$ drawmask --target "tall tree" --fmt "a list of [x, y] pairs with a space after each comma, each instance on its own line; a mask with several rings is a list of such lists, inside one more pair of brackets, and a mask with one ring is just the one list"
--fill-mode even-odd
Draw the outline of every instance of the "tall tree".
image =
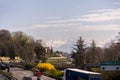
[[46, 54], [45, 49], [42, 44], [42, 41], [41, 40], [37, 40], [35, 44], [35, 48], [34, 49], [36, 56], [37, 59], [43, 62], [44, 62], [48, 59], [47, 58]]
[[77, 67], [81, 67], [84, 63], [84, 55], [86, 48], [86, 44], [85, 46], [84, 41], [81, 36], [77, 41], [75, 45], [73, 46], [75, 46], [72, 51], [72, 54], [73, 62], [76, 66]]
[[92, 40], [92, 44], [91, 42], [89, 49], [88, 47], [87, 52], [86, 56], [88, 56], [85, 58], [89, 59], [87, 61], [87, 63], [95, 63], [96, 61], [96, 44], [94, 40]]
[[54, 52], [53, 54], [53, 47], [51, 46], [50, 52], [50, 56], [53, 56]]
[[[9, 56], [9, 48], [11, 36], [11, 33], [7, 30], [0, 30], [0, 49], [2, 50], [2, 54], [1, 52], [2, 56]], [[6, 47], [6, 45], [7, 45], [7, 46]]]
[[15, 48], [14, 46], [16, 55], [21, 57], [22, 59], [24, 56], [24, 52], [23, 47], [24, 49], [25, 45], [27, 39], [24, 38], [27, 38], [26, 34], [25, 34], [22, 32], [14, 32], [13, 35], [12, 39], [13, 37], [12, 41], [13, 39], [14, 43]]
[[34, 42], [32, 38], [31, 40], [31, 37], [22, 32], [14, 32], [13, 35], [12, 39], [14, 43], [15, 48], [14, 46], [15, 55], [18, 56], [24, 60], [28, 62], [29, 60], [31, 62], [34, 55], [34, 46], [33, 42]]
[[114, 40], [111, 41], [109, 45], [105, 50], [105, 60], [115, 60], [115, 61], [120, 59], [120, 33], [119, 31], [118, 36], [116, 36], [116, 40], [112, 41]]

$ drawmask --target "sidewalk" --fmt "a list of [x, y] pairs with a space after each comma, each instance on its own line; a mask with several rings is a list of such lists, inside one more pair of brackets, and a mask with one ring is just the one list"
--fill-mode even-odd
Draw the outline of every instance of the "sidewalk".
[[6, 77], [0, 74], [0, 80], [8, 80]]

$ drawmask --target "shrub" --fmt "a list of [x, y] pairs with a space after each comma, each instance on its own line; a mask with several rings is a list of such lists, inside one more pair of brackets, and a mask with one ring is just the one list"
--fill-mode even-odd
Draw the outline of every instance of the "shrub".
[[27, 63], [23, 66], [25, 66], [24, 69], [29, 70], [35, 67], [35, 65], [31, 63]]
[[38, 69], [43, 72], [44, 75], [49, 76], [54, 78], [59, 79], [61, 80], [63, 75], [63, 72], [59, 70], [56, 70], [54, 66], [55, 65], [53, 65], [49, 63], [39, 63], [37, 66]]
[[103, 79], [104, 80], [120, 80], [120, 71], [102, 71]]
[[94, 72], [100, 72], [100, 68], [98, 67], [94, 68], [92, 68], [90, 69]]
[[56, 78], [57, 79], [61, 79], [63, 75], [63, 71], [62, 73], [60, 70], [57, 70], [53, 71], [52, 77]]
[[52, 71], [47, 71], [42, 74], [45, 74], [47, 76], [52, 77], [58, 80], [60, 79], [61, 80], [63, 75], [63, 72], [59, 70], [56, 70]]
[[56, 70], [54, 66], [55, 65], [53, 65], [49, 63], [39, 63], [37, 66], [37, 68], [41, 71], [52, 71]]

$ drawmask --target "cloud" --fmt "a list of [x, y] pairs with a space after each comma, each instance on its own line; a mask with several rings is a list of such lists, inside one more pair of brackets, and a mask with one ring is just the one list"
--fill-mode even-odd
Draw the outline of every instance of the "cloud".
[[112, 4], [119, 5], [120, 3], [120, 2], [115, 2]]
[[51, 46], [55, 48], [57, 48], [67, 43], [67, 41], [55, 40], [50, 40], [45, 42], [46, 46], [50, 46], [49, 47]]
[[52, 29], [53, 30], [48, 31], [51, 32], [49, 31], [54, 32], [64, 32], [73, 31], [71, 32], [76, 31], [82, 31], [80, 30], [85, 31], [106, 31], [104, 30], [109, 31], [119, 31], [120, 29], [120, 24], [111, 24], [105, 25], [107, 24], [97, 25], [83, 25], [75, 23], [72, 23], [68, 24], [48, 24], [36, 25], [31, 27], [27, 27], [19, 29], [18, 28], [15, 30], [13, 31], [19, 30], [26, 31], [37, 30], [41, 29], [41, 31], [43, 27], [44, 29], [42, 30], [45, 30], [46, 27], [46, 30], [50, 29], [49, 27], [53, 28]]
[[61, 17], [60, 17], [50, 16], [52, 17], [48, 17], [45, 19], [61, 19]]
[[91, 31], [96, 30], [113, 30], [111, 31], [116, 30], [120, 30], [120, 25], [115, 25], [117, 24], [113, 25], [97, 25], [85, 26], [78, 28], [81, 30], [90, 30], [88, 31], [93, 30]]
[[[35, 25], [28, 26], [22, 27], [17, 27], [17, 28], [13, 26], [9, 29], [12, 29], [14, 31], [22, 30], [23, 31], [30, 30], [34, 30], [42, 28], [46, 28], [51, 27], [47, 24], [37, 24]], [[14, 27], [14, 28], [13, 29], [13, 27]]]
[[71, 23], [73, 22], [66, 23], [62, 22], [64, 23], [43, 23], [34, 25], [21, 28], [14, 28], [15, 30], [19, 30], [17, 29], [22, 30], [28, 30], [26, 31], [31, 30], [35, 30], [42, 29], [45, 28], [43, 29], [48, 28], [61, 28], [61, 29], [65, 28], [63, 29], [67, 28], [71, 28], [76, 26], [80, 26], [82, 24], [78, 22], [75, 22]]
[[[44, 28], [44, 29], [47, 28], [59, 28], [64, 29], [66, 28], [67, 30], [63, 30], [66, 31], [68, 30], [68, 27], [69, 29], [70, 30], [75, 29], [75, 30], [79, 28], [81, 29], [79, 30], [116, 30], [120, 29], [119, 27], [120, 25], [113, 24], [109, 25], [93, 25], [91, 24], [88, 26], [83, 25], [81, 24], [90, 22], [95, 23], [109, 22], [113, 20], [120, 20], [120, 9], [102, 9], [100, 10], [92, 11], [87, 14], [82, 15], [78, 16], [74, 16], [64, 19], [66, 18], [56, 17], [46, 17], [49, 19], [47, 20], [43, 23], [41, 23], [29, 26], [22, 28], [18, 28], [15, 30], [25, 30], [23, 31], [28, 30], [36, 30]], [[73, 28], [74, 27], [76, 28]]]
[[108, 39], [105, 40], [100, 40], [96, 41], [97, 46], [100, 47], [105, 47], [106, 43], [111, 41]]
[[82, 22], [80, 21], [84, 22], [82, 21], [87, 22], [101, 22], [115, 20], [120, 20], [120, 9], [100, 9], [102, 10], [91, 11], [91, 13], [87, 14], [74, 17], [72, 17], [67, 19], [63, 19], [59, 20], [61, 19], [57, 20], [50, 21], [47, 23], [54, 23], [52, 24], [61, 23], [68, 23], [73, 22], [71, 23], [78, 22]]
[[45, 28], [49, 27], [49, 25], [47, 24], [36, 24], [38, 25], [33, 25], [29, 27], [29, 30], [32, 29]]
[[82, 18], [81, 21], [92, 22], [101, 22], [115, 20], [120, 20], [120, 9], [102, 9], [104, 10], [98, 10], [93, 12], [93, 13], [84, 15], [82, 16], [79, 17]]

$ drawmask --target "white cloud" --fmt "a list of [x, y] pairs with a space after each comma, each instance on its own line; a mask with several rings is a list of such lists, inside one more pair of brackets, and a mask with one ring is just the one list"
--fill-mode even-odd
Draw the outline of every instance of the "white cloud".
[[89, 14], [82, 15], [74, 17], [72, 17], [67, 19], [63, 19], [59, 20], [61, 19], [57, 20], [50, 21], [47, 23], [54, 23], [52, 24], [59, 23], [70, 23], [71, 21], [71, 23], [84, 21], [85, 22], [101, 22], [115, 20], [120, 20], [120, 9], [103, 9], [101, 10], [91, 11], [91, 13]]
[[[98, 25], [82, 25], [78, 23], [72, 23], [68, 24], [47, 24], [37, 25], [29, 27], [21, 28], [17, 29], [19, 28], [15, 29], [14, 30], [14, 31], [19, 30], [26, 31], [27, 30], [28, 31], [33, 30], [31, 31], [36, 30], [37, 30], [41, 28], [43, 28], [54, 27], [55, 29], [55, 31], [51, 31], [54, 32], [58, 32], [65, 31], [63, 32], [70, 31], [77, 31], [82, 30], [87, 31], [85, 30], [92, 31], [99, 31], [97, 30], [101, 31], [105, 30], [109, 31], [107, 30], [115, 31], [119, 31], [120, 29], [120, 24], [112, 24], [104, 25], [106, 24]], [[59, 30], [56, 30], [57, 28]]]
[[94, 11], [94, 13], [93, 13], [81, 16], [79, 17], [82, 18], [81, 21], [92, 22], [100, 22], [107, 21], [116, 20], [120, 20], [120, 9], [105, 9], [101, 10]]
[[35, 30], [40, 28], [44, 28], [51, 27], [47, 24], [37, 24], [35, 25], [27, 26], [23, 27], [19, 27], [15, 28], [17, 27], [13, 28], [12, 29], [12, 30], [16, 31], [19, 30], [23, 30], [21, 31], [28, 30]]
[[45, 42], [46, 46], [50, 46], [49, 47], [51, 46], [55, 48], [57, 48], [67, 43], [67, 41], [55, 40], [50, 40]]
[[[23, 27], [25, 28], [20, 28], [19, 30], [36, 30], [42, 28], [54, 27], [58, 28], [56, 27], [63, 28], [67, 28], [76, 27], [73, 29], [77, 29], [80, 28], [80, 30], [119, 30], [120, 25], [113, 24], [109, 25], [103, 25], [105, 24], [101, 25], [97, 25], [85, 26], [80, 25], [84, 22], [84, 23], [87, 22], [95, 22], [93, 23], [97, 22], [101, 23], [102, 22], [114, 20], [120, 20], [120, 9], [101, 9], [103, 10], [98, 10], [90, 12], [90, 14], [88, 14], [77, 16], [72, 17], [65, 19], [64, 19], [57, 17], [47, 17], [49, 18], [48, 21], [47, 21], [43, 23], [36, 24], [31, 26]], [[18, 29], [18, 28], [16, 29], [17, 31]]]
[[71, 27], [80, 26], [82, 24], [78, 22], [72, 22], [74, 23], [70, 22], [68, 23], [46, 23], [34, 25], [22, 28], [16, 28], [17, 31], [18, 29], [21, 30], [35, 30], [45, 28], [51, 28], [49, 27], [54, 28], [59, 28], [57, 27], [62, 28], [70, 27], [71, 29]]
[[45, 18], [47, 19], [61, 19], [61, 17], [57, 17], [54, 16], [50, 17]]
[[120, 3], [120, 2], [115, 2], [112, 4], [119, 5]]
[[78, 28], [81, 30], [120, 30], [120, 25], [93, 25], [89, 26], [85, 26]]
[[105, 47], [105, 44], [111, 40], [107, 39], [105, 40], [96, 40], [96, 43], [98, 47]]
[[35, 29], [42, 28], [46, 28], [50, 26], [47, 24], [36, 24], [38, 25], [33, 25], [28, 28], [31, 29]]

